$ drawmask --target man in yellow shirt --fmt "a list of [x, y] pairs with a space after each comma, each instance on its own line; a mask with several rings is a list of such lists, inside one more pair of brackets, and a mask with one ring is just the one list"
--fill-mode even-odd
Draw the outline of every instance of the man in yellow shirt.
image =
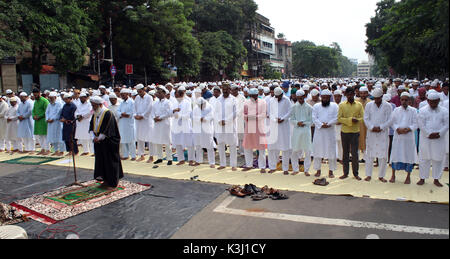
[[345, 94], [347, 98], [347, 101], [342, 103], [339, 105], [338, 120], [342, 125], [341, 134], [341, 138], [343, 149], [343, 169], [344, 175], [339, 178], [344, 179], [348, 177], [349, 173], [349, 153], [352, 152], [352, 171], [354, 176], [358, 181], [362, 179], [358, 176], [359, 164], [359, 156], [358, 152], [359, 144], [360, 127], [360, 123], [363, 123], [364, 112], [363, 107], [361, 103], [355, 101], [355, 91], [352, 87], [346, 88]]

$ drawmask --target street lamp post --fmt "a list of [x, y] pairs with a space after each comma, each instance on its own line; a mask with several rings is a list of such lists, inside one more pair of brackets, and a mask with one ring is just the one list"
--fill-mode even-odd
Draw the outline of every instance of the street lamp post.
[[101, 82], [101, 78], [100, 63], [100, 49], [97, 49], [97, 53], [98, 53], [97, 55], [98, 59], [97, 57], [98, 65], [98, 81], [99, 87]]

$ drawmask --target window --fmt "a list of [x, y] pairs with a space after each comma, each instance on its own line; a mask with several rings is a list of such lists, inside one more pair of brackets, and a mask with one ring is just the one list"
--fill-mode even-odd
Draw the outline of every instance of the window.
[[282, 57], [283, 57], [283, 49], [281, 48], [279, 48], [279, 56]]
[[271, 49], [272, 51], [273, 47], [273, 44], [267, 42], [263, 42], [263, 47], [266, 48]]

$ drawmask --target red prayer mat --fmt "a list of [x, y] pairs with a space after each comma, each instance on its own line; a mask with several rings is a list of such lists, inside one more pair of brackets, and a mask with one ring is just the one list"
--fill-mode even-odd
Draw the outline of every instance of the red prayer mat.
[[42, 223], [50, 225], [74, 216], [94, 209], [105, 205], [134, 194], [142, 192], [151, 188], [151, 185], [146, 185], [133, 183], [126, 181], [120, 181], [119, 186], [113, 190], [106, 190], [99, 188], [99, 183], [95, 180], [82, 183], [85, 186], [76, 186], [64, 187], [45, 193], [11, 203], [10, 205], [16, 208], [26, 216]]

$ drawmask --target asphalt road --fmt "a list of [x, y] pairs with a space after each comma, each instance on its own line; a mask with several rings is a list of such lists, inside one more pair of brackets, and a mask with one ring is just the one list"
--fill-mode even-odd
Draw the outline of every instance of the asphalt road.
[[[369, 237], [384, 239], [448, 239], [449, 219], [449, 205], [394, 201], [294, 192], [285, 192], [290, 198], [286, 200], [272, 200], [252, 201], [250, 197], [242, 198], [235, 198], [226, 191], [227, 185], [130, 175], [126, 173], [125, 180], [154, 185], [152, 189], [123, 199], [91, 211], [68, 219], [58, 224], [67, 225], [75, 225], [80, 238], [89, 239], [107, 238], [112, 239], [288, 239], [364, 239]], [[7, 203], [30, 196], [34, 193], [44, 192], [73, 182], [73, 172], [67, 168], [52, 166], [33, 166], [0, 164], [0, 201]], [[26, 230], [30, 238], [45, 237], [46, 225], [33, 221], [17, 224]], [[92, 180], [93, 170], [77, 170], [80, 181]], [[66, 238], [63, 233], [55, 238]]]

